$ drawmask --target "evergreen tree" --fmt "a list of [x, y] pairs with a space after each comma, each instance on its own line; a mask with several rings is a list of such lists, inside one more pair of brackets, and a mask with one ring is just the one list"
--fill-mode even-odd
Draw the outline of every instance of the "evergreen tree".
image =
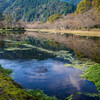
[[13, 19], [12, 14], [5, 14], [5, 21], [6, 27], [12, 27]]

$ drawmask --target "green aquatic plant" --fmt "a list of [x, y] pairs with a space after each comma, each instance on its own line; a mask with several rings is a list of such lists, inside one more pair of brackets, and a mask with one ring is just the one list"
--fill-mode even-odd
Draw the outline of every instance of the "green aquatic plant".
[[19, 45], [28, 44], [30, 42], [21, 41], [17, 42], [19, 41], [16, 42], [11, 44], [15, 45]]
[[96, 94], [97, 93], [83, 93], [86, 95], [92, 97], [99, 97], [100, 99], [100, 93]]
[[70, 96], [65, 99], [67, 100], [72, 100], [74, 95], [70, 95]]
[[55, 47], [59, 47], [61, 45], [59, 43], [52, 40], [47, 40], [48, 44]]
[[[66, 60], [70, 62], [64, 65], [67, 67], [70, 67], [77, 68], [83, 71], [88, 69], [90, 65], [92, 65], [96, 63], [90, 60], [85, 58], [80, 60], [79, 60], [75, 57], [69, 52], [67, 52], [67, 53], [62, 55], [62, 57]], [[61, 54], [60, 53], [60, 55], [61, 55]]]
[[[55, 97], [48, 97], [45, 93], [44, 95], [43, 91], [39, 90], [40, 89], [34, 90], [28, 89], [30, 90], [25, 90], [28, 94], [32, 94], [30, 95], [37, 97], [35, 99], [41, 98], [38, 100], [59, 100]], [[45, 98], [44, 99], [44, 97], [45, 97]]]
[[30, 48], [21, 48], [15, 47], [11, 47], [4, 50], [9, 51], [11, 51], [18, 50], [16, 51], [21, 50], [30, 50]]
[[71, 95], [66, 98], [66, 100], [73, 100], [76, 95], [82, 95], [92, 97], [96, 97], [100, 98], [100, 92], [99, 94], [93, 93], [84, 93], [78, 92], [76, 93]]
[[[65, 59], [69, 61], [71, 63], [65, 64], [65, 66], [70, 67], [76, 68], [82, 70], [83, 72], [80, 76], [85, 78], [86, 79], [90, 80], [91, 81], [96, 85], [98, 92], [100, 92], [100, 64], [98, 64], [92, 61], [87, 59], [83, 59], [79, 60], [75, 58], [70, 54], [68, 54], [70, 55], [66, 57], [65, 55]], [[91, 94], [91, 96], [96, 96], [100, 97], [100, 94]], [[72, 98], [72, 94], [71, 96], [68, 98]], [[89, 92], [88, 95], [90, 95]]]

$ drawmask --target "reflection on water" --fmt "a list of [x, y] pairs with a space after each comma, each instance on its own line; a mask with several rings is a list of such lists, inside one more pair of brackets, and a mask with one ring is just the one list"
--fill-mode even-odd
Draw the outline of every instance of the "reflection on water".
[[[24, 87], [22, 88], [35, 89], [40, 89], [50, 96], [55, 96], [59, 98], [63, 99], [72, 94], [79, 92], [85, 93], [86, 92], [93, 93], [97, 93], [97, 89], [93, 83], [87, 80], [85, 80], [78, 76], [82, 73], [79, 69], [77, 69], [70, 67], [65, 67], [66, 63], [71, 65], [73, 63], [69, 60], [75, 61], [73, 60], [78, 61], [77, 57], [76, 57], [75, 53], [81, 57], [88, 57], [93, 59], [94, 60], [98, 61], [100, 52], [99, 53], [100, 47], [100, 40], [99, 38], [79, 37], [70, 35], [50, 34], [44, 33], [46, 34], [41, 33], [27, 32], [23, 34], [18, 34], [0, 35], [0, 63], [4, 68], [8, 68], [14, 70], [14, 74], [10, 75], [13, 76], [15, 81], [19, 83]], [[80, 96], [81, 99], [84, 96]]]
[[66, 45], [67, 48], [73, 49], [77, 56], [80, 57], [87, 57], [91, 59], [97, 61], [95, 62], [100, 62], [100, 38], [98, 37], [86, 37], [71, 35], [65, 35], [67, 34], [61, 35], [57, 33], [53, 34], [46, 34], [48, 33], [43, 34], [34, 32], [27, 32], [23, 35], [30, 36], [32, 36], [37, 38], [40, 37], [45, 38], [50, 40], [51, 39], [58, 42], [63, 44]]
[[[63, 99], [68, 96], [77, 92], [85, 92], [96, 93], [97, 91], [95, 85], [91, 82], [87, 80], [82, 79], [78, 76], [81, 72], [80, 70], [73, 68], [68, 68], [64, 66], [65, 63], [61, 61], [59, 61], [55, 59], [48, 59], [46, 60], [41, 61], [35, 60], [30, 60], [26, 61], [24, 60], [0, 60], [0, 62], [3, 66], [5, 68], [9, 68], [14, 70], [14, 76], [12, 73], [12, 77], [13, 75], [15, 81], [21, 84], [22, 84], [23, 88], [34, 89], [40, 89], [44, 91], [47, 94], [51, 96], [55, 96], [54, 95], [59, 98], [63, 98]], [[6, 61], [6, 65], [5, 63]]]

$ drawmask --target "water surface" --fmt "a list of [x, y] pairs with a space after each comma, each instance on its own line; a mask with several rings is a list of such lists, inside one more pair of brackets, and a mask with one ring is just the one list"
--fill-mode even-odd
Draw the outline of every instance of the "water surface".
[[[92, 82], [80, 77], [79, 75], [83, 72], [79, 70], [69, 66], [65, 67], [65, 64], [69, 64], [73, 63], [69, 60], [72, 59], [77, 60], [79, 61], [77, 57], [77, 53], [82, 54], [87, 55], [87, 57], [93, 57], [91, 58], [97, 60], [96, 57], [97, 59], [99, 53], [98, 51], [100, 50], [99, 43], [100, 39], [96, 38], [88, 38], [65, 35], [41, 33], [35, 33], [28, 32], [21, 34], [17, 34], [1, 35], [0, 42], [0, 63], [4, 68], [11, 69], [13, 70], [13, 74], [10, 75], [15, 78], [14, 79], [14, 80], [22, 85], [24, 89], [40, 89], [44, 91], [44, 93], [50, 96], [55, 96], [60, 99], [64, 99], [72, 94], [79, 92], [85, 93], [86, 92], [93, 93], [97, 93], [97, 89], [95, 85]], [[88, 50], [89, 50], [94, 53], [90, 55], [90, 54]], [[94, 47], [94, 52], [91, 47], [91, 43], [92, 43], [92, 47]], [[80, 100], [82, 100], [83, 96], [80, 96]], [[84, 46], [86, 51], [87, 49], [87, 52], [84, 51]], [[86, 42], [88, 45], [87, 47], [85, 44]], [[79, 98], [77, 95], [75, 99]], [[78, 44], [79, 42], [83, 44]], [[83, 47], [79, 46], [82, 45]], [[96, 50], [95, 48], [96, 45]], [[95, 58], [94, 56], [95, 53]]]

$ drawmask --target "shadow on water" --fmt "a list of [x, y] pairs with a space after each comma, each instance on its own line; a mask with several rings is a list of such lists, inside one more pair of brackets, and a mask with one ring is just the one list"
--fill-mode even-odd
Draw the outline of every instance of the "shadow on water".
[[[70, 59], [74, 59], [75, 61], [82, 57], [87, 57], [92, 59], [93, 60], [99, 61], [100, 53], [100, 39], [98, 38], [82, 37], [71, 35], [52, 34], [31, 32], [26, 32], [22, 34], [18, 34], [0, 35], [0, 63], [3, 67], [9, 69], [7, 68], [14, 70], [14, 74], [10, 75], [13, 76], [15, 81], [19, 83], [23, 86], [24, 89], [40, 89], [50, 96], [55, 96], [58, 98], [63, 99], [69, 96], [78, 92], [82, 92], [83, 93], [87, 92], [92, 93], [97, 93], [97, 89], [93, 83], [78, 76], [83, 72], [78, 69], [77, 69], [70, 67], [65, 67], [65, 63], [70, 64], [72, 63], [68, 60]], [[78, 96], [74, 97], [79, 100], [82, 100], [82, 98], [86, 98], [86, 99], [90, 98], [88, 96], [78, 95]]]

